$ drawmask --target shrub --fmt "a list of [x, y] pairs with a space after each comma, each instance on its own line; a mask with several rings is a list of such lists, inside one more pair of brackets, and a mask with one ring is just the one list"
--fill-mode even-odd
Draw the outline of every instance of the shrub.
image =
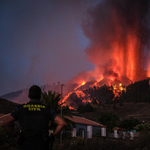
[[13, 137], [9, 137], [4, 129], [0, 126], [0, 150], [18, 150], [18, 146], [17, 142]]
[[87, 105], [79, 105], [77, 109], [77, 111], [81, 113], [88, 112], [92, 112], [93, 110], [93, 105], [92, 107], [90, 103], [85, 104]]

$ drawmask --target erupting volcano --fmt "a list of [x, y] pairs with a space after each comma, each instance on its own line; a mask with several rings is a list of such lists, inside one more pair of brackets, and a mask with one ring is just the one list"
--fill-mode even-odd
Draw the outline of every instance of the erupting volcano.
[[95, 64], [99, 74], [103, 74], [103, 77], [112, 78], [116, 78], [120, 79], [122, 76], [126, 77], [132, 81], [137, 81], [142, 79], [147, 76], [144, 70], [148, 70], [148, 66], [149, 62], [148, 63], [149, 49], [149, 16], [149, 5], [148, 0], [128, 0], [124, 1], [118, 0], [105, 0], [98, 5], [94, 8], [89, 10], [88, 17], [84, 21], [83, 25], [83, 29], [85, 34], [90, 40], [91, 44], [86, 50], [87, 55], [89, 56], [89, 60]]
[[86, 86], [101, 86], [105, 84], [108, 85], [112, 85], [113, 82], [118, 81], [126, 85], [131, 84], [129, 83], [137, 81], [150, 77], [149, 69], [150, 65], [149, 57], [150, 53], [149, 46], [150, 41], [149, 40], [150, 22], [149, 18], [150, 14], [149, 9], [149, 0], [124, 0], [126, 1], [118, 0], [104, 0], [94, 7], [89, 9], [86, 16], [83, 21], [82, 26], [85, 36], [89, 39], [90, 43], [85, 51], [88, 57], [88, 60], [92, 62], [95, 66], [95, 70], [87, 72], [83, 72], [73, 78], [69, 83], [77, 83], [74, 91], [81, 90], [83, 86], [79, 87], [84, 80], [84, 89]]

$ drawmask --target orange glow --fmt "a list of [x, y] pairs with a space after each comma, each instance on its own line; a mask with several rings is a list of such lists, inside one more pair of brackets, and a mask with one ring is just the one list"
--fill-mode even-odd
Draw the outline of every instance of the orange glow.
[[76, 90], [80, 87], [85, 84], [85, 81], [83, 81], [80, 85], [75, 88], [74, 90]]
[[71, 92], [65, 96], [62, 101], [64, 103], [67, 99], [73, 92]]
[[84, 97], [86, 95], [81, 91], [75, 91], [75, 92], [78, 98], [79, 97], [80, 99], [80, 97]]
[[150, 77], [150, 70], [148, 70], [147, 73], [147, 77]]
[[84, 80], [81, 85], [84, 85], [85, 84]]
[[69, 105], [69, 109], [72, 110], [72, 109], [75, 110], [76, 110], [76, 109], [70, 106]]
[[[80, 74], [73, 80], [77, 85], [77, 87], [73, 90], [79, 98], [80, 98], [84, 99], [84, 100], [82, 100], [83, 103], [91, 102], [91, 100], [85, 100], [88, 97], [89, 99], [90, 95], [85, 95], [83, 91], [79, 91], [79, 89], [88, 88], [95, 86], [95, 87], [99, 86], [103, 86], [105, 84], [111, 86], [112, 84], [115, 97], [119, 96], [122, 91], [126, 91], [126, 86], [132, 82], [138, 81], [147, 77], [150, 77], [150, 61], [149, 59], [149, 64], [146, 65], [148, 71], [144, 71], [142, 64], [142, 51], [143, 47], [140, 35], [141, 29], [139, 22], [137, 21], [135, 17], [135, 22], [132, 22], [131, 26], [127, 24], [124, 18], [120, 17], [120, 14], [118, 14], [117, 9], [113, 6], [111, 6], [110, 9], [112, 13], [110, 14], [111, 20], [111, 26], [113, 30], [112, 33], [109, 29], [107, 30], [111, 32], [104, 32], [104, 39], [106, 38], [106, 44], [104, 40], [104, 46], [100, 44], [99, 45], [101, 37], [100, 39], [99, 37], [97, 41], [93, 41], [93, 45], [87, 50], [87, 54], [90, 55], [90, 58], [95, 66], [94, 70], [86, 72], [84, 72]], [[64, 99], [63, 101], [65, 101], [71, 93], [69, 93]], [[113, 36], [110, 35], [114, 32]], [[105, 44], [107, 45], [109, 46], [105, 46]], [[83, 88], [79, 87], [83, 86]], [[86, 98], [83, 97], [87, 96]], [[117, 83], [115, 82], [118, 81]]]
[[82, 100], [82, 103], [91, 103], [93, 101], [91, 100]]

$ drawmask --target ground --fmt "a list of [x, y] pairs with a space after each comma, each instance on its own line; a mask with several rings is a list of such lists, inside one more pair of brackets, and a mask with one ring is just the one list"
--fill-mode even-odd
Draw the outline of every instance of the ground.
[[92, 112], [86, 112], [82, 114], [81, 113], [73, 112], [74, 116], [75, 115], [83, 116], [84, 117], [92, 120], [98, 122], [98, 117], [101, 111], [106, 112], [112, 112], [117, 114], [120, 118], [120, 120], [123, 120], [129, 118], [135, 118], [139, 120], [140, 121], [150, 123], [150, 104], [145, 102], [143, 103], [139, 103], [135, 104], [131, 103], [124, 103], [123, 106], [119, 106], [119, 104], [117, 104], [115, 109], [113, 109], [113, 104], [108, 104], [101, 106], [94, 106], [94, 111]]

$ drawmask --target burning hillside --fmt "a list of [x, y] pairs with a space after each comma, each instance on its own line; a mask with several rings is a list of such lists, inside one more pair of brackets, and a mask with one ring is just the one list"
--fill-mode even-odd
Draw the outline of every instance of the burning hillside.
[[[84, 19], [82, 25], [84, 33], [89, 40], [90, 40], [90, 44], [85, 51], [88, 56], [88, 60], [92, 62], [95, 66], [95, 70], [87, 72], [83, 72], [73, 78], [69, 83], [74, 83], [78, 84], [75, 89], [73, 93], [78, 93], [75, 91], [82, 91], [87, 88], [95, 86], [98, 87], [102, 86], [105, 84], [109, 86], [113, 85], [114, 89], [117, 88], [117, 83], [120, 90], [124, 90], [125, 85], [128, 85], [132, 82], [138, 81], [150, 77], [149, 72], [150, 68], [149, 55], [150, 55], [149, 50], [149, 33], [150, 29], [149, 18], [150, 13], [149, 8], [149, 0], [128, 0], [124, 1], [120, 0], [104, 0], [95, 7], [89, 9], [87, 15]], [[64, 102], [68, 98], [70, 94], [64, 98]], [[84, 81], [84, 85], [81, 85], [83, 81]]]

